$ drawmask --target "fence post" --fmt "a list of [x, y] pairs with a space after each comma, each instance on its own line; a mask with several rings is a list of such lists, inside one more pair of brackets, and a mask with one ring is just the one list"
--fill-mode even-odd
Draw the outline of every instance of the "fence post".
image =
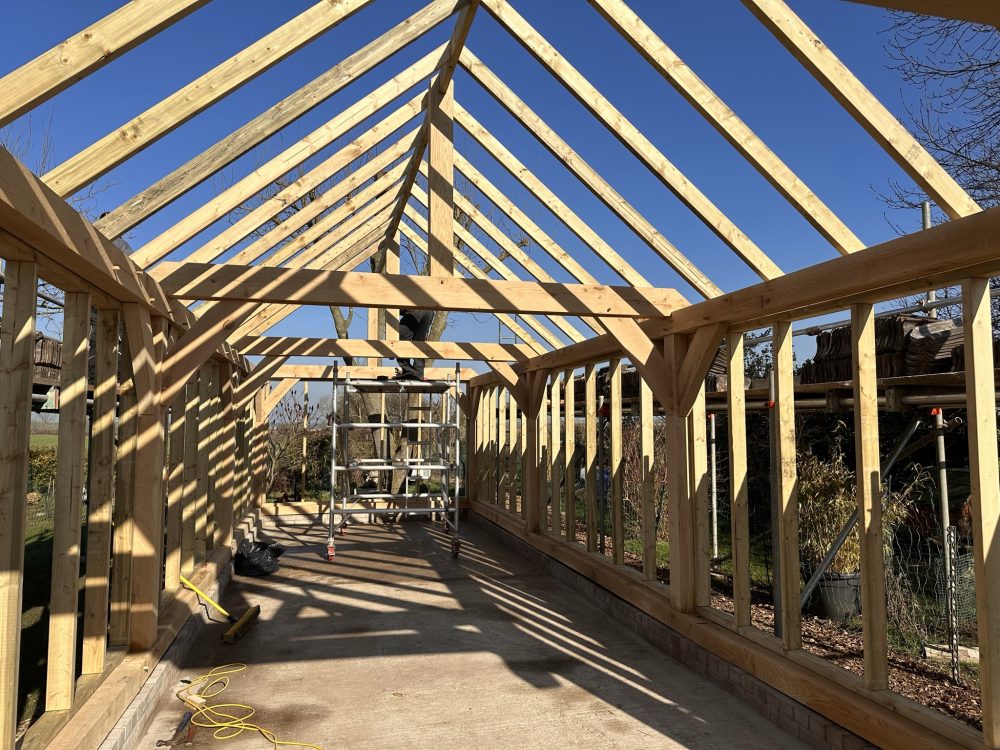
[[997, 630], [1000, 614], [1000, 489], [998, 481], [997, 425], [994, 380], [994, 364], [990, 289], [988, 279], [975, 278], [962, 281], [971, 497], [975, 562], [975, 577], [979, 642], [984, 740], [990, 748], [1000, 747], [1000, 635]]
[[0, 590], [0, 674], [3, 678], [0, 688], [0, 750], [13, 750], [17, 724], [17, 691], [20, 653], [26, 507], [30, 437], [31, 396], [34, 371], [34, 342], [36, 314], [37, 266], [33, 261], [10, 261], [6, 262], [2, 316], [0, 323], [0, 435], [4, 436], [0, 450], [0, 514], [6, 521], [0, 525], [0, 564], [4, 573]]
[[57, 465], [53, 520], [53, 543], [45, 711], [67, 710], [72, 707], [75, 696], [81, 529], [86, 451], [89, 344], [91, 323], [90, 294], [86, 292], [66, 292], [64, 299], [64, 318], [61, 362]]

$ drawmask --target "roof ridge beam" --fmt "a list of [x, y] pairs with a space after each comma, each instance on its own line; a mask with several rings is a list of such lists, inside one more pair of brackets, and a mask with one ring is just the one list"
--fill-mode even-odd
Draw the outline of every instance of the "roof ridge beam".
[[782, 0], [741, 0], [758, 19], [872, 137], [901, 168], [953, 219], [979, 212], [981, 208], [926, 150], [886, 107]]
[[385, 236], [384, 245], [388, 247], [398, 228], [402, 214], [430, 136], [430, 113], [437, 109], [442, 99], [448, 91], [456, 68], [481, 0], [470, 0], [457, 19], [443, 53], [439, 65], [440, 71], [429, 87], [427, 107], [423, 125], [417, 139], [406, 176], [401, 187], [397, 201], [397, 208], [391, 219]]
[[42, 179], [63, 198], [68, 197], [99, 178], [135, 154], [149, 146], [216, 102], [249, 82], [287, 57], [362, 9], [374, 0], [345, 0], [332, 4], [327, 0], [322, 0], [305, 11], [124, 124], [45, 174]]
[[590, 4], [697, 111], [780, 193], [795, 207], [804, 218], [843, 255], [865, 248], [864, 244], [842, 221], [750, 128], [623, 0], [589, 0]]

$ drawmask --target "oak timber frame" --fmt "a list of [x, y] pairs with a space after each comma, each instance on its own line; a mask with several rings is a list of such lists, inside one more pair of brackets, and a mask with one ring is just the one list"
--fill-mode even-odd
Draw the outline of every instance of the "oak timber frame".
[[[74, 617], [81, 528], [65, 521], [81, 515], [83, 454], [61, 451], [58, 464], [46, 712], [25, 736], [23, 747], [97, 747], [194, 609], [194, 596], [178, 587], [181, 572], [210, 587], [229, 560], [235, 536], [251, 525], [263, 506], [268, 416], [297, 384], [330, 378], [328, 367], [289, 363], [296, 356], [369, 357], [359, 377], [392, 373], [378, 361], [399, 356], [480, 361], [490, 370], [471, 378], [462, 403], [467, 419], [467, 491], [471, 510], [601, 584], [691, 639], [872, 742], [905, 741], [914, 747], [1000, 747], [1000, 594], [985, 582], [1000, 579], [994, 368], [987, 277], [1000, 271], [1000, 214], [978, 206], [781, 0], [742, 1], [953, 221], [945, 226], [868, 249], [826, 204], [621, 0], [588, 0], [595, 10], [751, 164], [842, 257], [788, 275], [505, 0], [431, 0], [424, 7], [93, 224], [63, 200], [376, 0], [323, 0], [39, 178], [0, 149], [0, 257], [6, 262], [0, 344], [0, 516], [13, 520], [0, 526], [0, 673], [16, 676], [0, 687], [0, 750], [14, 744], [35, 292], [40, 277], [66, 291], [60, 445], [85, 445], [88, 348], [95, 341], [86, 581], [82, 621]], [[793, 319], [849, 308], [855, 341], [854, 378], [862, 552], [865, 678], [858, 681], [801, 651], [797, 578], [785, 575], [781, 587], [781, 640], [764, 637], [750, 623], [745, 434], [730, 430], [735, 614], [727, 618], [711, 607], [705, 521], [705, 373], [724, 339], [731, 382], [742, 382], [743, 331], [774, 327], [780, 565], [797, 571], [798, 545], [790, 325]], [[963, 289], [984, 718], [982, 735], [895, 695], [887, 687], [873, 312], [875, 302], [956, 282]], [[486, 11], [763, 281], [727, 295], [465, 45], [475, 18]], [[204, 5], [207, 0], [159, 0], [154, 12], [131, 2], [54, 49], [0, 79], [2, 127]], [[425, 34], [451, 22], [449, 39], [128, 256], [111, 243]], [[461, 67], [665, 263], [662, 269], [635, 269], [462, 105], [454, 74]], [[637, 572], [623, 565], [621, 462], [622, 365], [628, 359], [640, 373], [642, 567]], [[604, 286], [454, 147], [455, 123], [628, 286]], [[389, 322], [406, 306], [491, 312], [525, 343], [398, 342]], [[303, 304], [357, 304], [372, 299], [367, 339], [342, 341], [265, 335]], [[610, 365], [611, 546], [609, 559], [597, 551], [597, 367]], [[658, 412], [666, 423], [671, 584], [657, 583], [652, 435]], [[231, 226], [179, 257], [190, 240], [373, 115], [380, 120]], [[995, 25], [1000, 17], [972, 0], [851, 0]], [[506, 221], [517, 226], [573, 280], [563, 284], [500, 230]], [[586, 516], [578, 520], [559, 486], [583, 454]], [[428, 258], [429, 278], [399, 276], [403, 237]], [[649, 282], [668, 267], [706, 300], [694, 303]], [[292, 220], [260, 233], [285, 204], [333, 182]], [[454, 188], [458, 173], [487, 198], [503, 221], [490, 217]], [[729, 390], [728, 411], [742, 425], [743, 391]], [[334, 183], [331, 177], [368, 154], [370, 161]], [[222, 264], [215, 261], [255, 233], [261, 234]], [[82, 642], [82, 677], [75, 679], [77, 642]], [[575, 446], [577, 418], [584, 420], [583, 446]], [[575, 543], [576, 520], [585, 528], [584, 544]]]

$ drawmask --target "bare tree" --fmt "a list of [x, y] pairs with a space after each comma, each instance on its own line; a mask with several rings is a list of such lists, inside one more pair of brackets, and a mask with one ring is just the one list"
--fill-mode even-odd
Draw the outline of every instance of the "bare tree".
[[[919, 103], [906, 109], [911, 129], [922, 144], [978, 203], [985, 207], [1000, 205], [1000, 32], [995, 27], [942, 18], [897, 12], [893, 16], [885, 47], [891, 60], [891, 67], [899, 73], [903, 81], [921, 92]], [[890, 181], [889, 193], [882, 196], [888, 207], [916, 210], [927, 197], [911, 185]], [[954, 318], [961, 314], [960, 306], [950, 305], [939, 309], [939, 317]], [[994, 297], [991, 305], [995, 331], [1000, 325], [1000, 298]], [[959, 299], [961, 290], [956, 287], [943, 290], [942, 297]], [[914, 304], [916, 297], [898, 303], [903, 306]], [[993, 278], [990, 287], [1000, 287], [1000, 279]]]
[[[995, 27], [907, 13], [894, 13], [886, 47], [894, 68], [905, 82], [921, 90], [920, 102], [908, 109], [910, 124], [917, 138], [976, 201], [985, 206], [1000, 205], [1000, 32]], [[887, 200], [890, 206], [916, 208], [926, 197], [911, 187], [893, 182]]]

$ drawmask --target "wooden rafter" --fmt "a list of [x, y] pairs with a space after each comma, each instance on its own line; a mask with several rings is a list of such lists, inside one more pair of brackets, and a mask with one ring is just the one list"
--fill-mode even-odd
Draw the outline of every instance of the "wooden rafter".
[[[236, 263], [253, 263], [280, 244], [275, 252], [267, 256], [263, 262], [269, 265], [280, 265], [336, 227], [348, 216], [395, 186], [402, 174], [400, 165], [387, 169], [387, 165], [405, 155], [407, 148], [413, 143], [409, 133], [390, 148], [329, 189], [306, 206], [237, 253], [229, 260]], [[310, 222], [315, 222], [305, 230], [301, 229]], [[299, 234], [290, 240], [291, 235], [300, 230]], [[337, 207], [317, 218], [333, 206]]]
[[[562, 347], [564, 342], [550, 330], [535, 316], [523, 314], [519, 316], [524, 323], [533, 330], [547, 343], [554, 348]], [[474, 278], [485, 280], [490, 278], [489, 273], [484, 270], [460, 249], [453, 246], [452, 251], [459, 265]], [[427, 230], [426, 220], [412, 206], [408, 205], [405, 211], [405, 216], [411, 221], [415, 228], [422, 232], [426, 236]], [[422, 238], [415, 239], [412, 233], [406, 234], [422, 252], [427, 253], [427, 245]], [[491, 253], [485, 254], [493, 259], [493, 262], [502, 265]], [[511, 316], [507, 316], [508, 320], [501, 320], [506, 326], [511, 327], [508, 321]], [[563, 328], [553, 320], [548, 320], [555, 327]]]
[[334, 95], [350, 82], [355, 80], [436, 26], [465, 4], [466, 0], [433, 0], [422, 9], [278, 103], [97, 221], [94, 225], [109, 238], [119, 236], [198, 185], [267, 138], [298, 119]]
[[[319, 217], [341, 201], [344, 206], [350, 201], [356, 208], [364, 203], [357, 198], [370, 180], [381, 181], [396, 174], [392, 164], [405, 156], [412, 146], [416, 130], [403, 135], [395, 144], [374, 156], [360, 167], [293, 215], [255, 242], [232, 257], [235, 262], [250, 262], [262, 256], [296, 232], [300, 232], [291, 242], [299, 242], [301, 237], [327, 219], [331, 212]], [[316, 223], [303, 230], [311, 221]]]
[[[533, 280], [545, 282], [557, 281], [481, 212], [470, 200], [456, 192], [455, 205], [490, 237], [500, 248], [502, 253], [515, 260]], [[518, 278], [503, 262], [498, 256], [486, 249], [480, 241], [467, 229], [455, 221], [454, 228], [455, 236], [484, 260], [503, 278], [512, 280]], [[574, 327], [572, 331], [562, 328], [558, 318], [553, 320], [573, 341], [582, 340], [582, 336]], [[413, 197], [422, 204], [427, 205], [427, 195], [415, 184], [413, 191]], [[598, 333], [604, 332], [598, 322], [592, 318], [586, 317], [581, 320], [594, 331]], [[600, 283], [593, 277], [588, 275], [587, 278], [575, 278], [582, 283]], [[562, 321], [562, 325], [568, 325], [568, 321]], [[424, 164], [421, 172], [425, 171]]]
[[769, 259], [764, 252], [702, 193], [618, 110], [504, 0], [483, 0], [485, 6], [498, 21], [589, 111], [711, 230], [728, 246], [749, 264], [763, 278], [771, 278]]
[[113, 169], [131, 156], [148, 147], [212, 104], [249, 82], [285, 58], [365, 7], [373, 0], [344, 0], [335, 4], [323, 0], [128, 122], [112, 130], [106, 136], [45, 174], [42, 179], [62, 197], [68, 197]]
[[922, 189], [928, 193], [951, 218], [966, 216], [981, 210], [975, 202], [888, 110], [791, 9], [783, 0], [741, 0], [761, 22], [873, 138]]
[[[317, 153], [357, 124], [357, 114], [351, 107], [232, 186], [135, 251], [132, 256], [135, 262], [146, 267], [170, 254], [182, 244], [227, 214], [313, 154]], [[417, 95], [371, 128], [361, 139], [372, 145], [387, 137], [419, 113], [422, 108], [424, 95]], [[347, 149], [338, 152], [337, 161], [343, 168], [361, 153]]]
[[[487, 147], [489, 153], [602, 261], [626, 282], [636, 286], [652, 286], [639, 271], [634, 268], [533, 174], [494, 138]], [[586, 272], [573, 256], [560, 248], [519, 208], [474, 167], [461, 153], [456, 153], [456, 165], [465, 178], [524, 230], [572, 275], [582, 281]], [[491, 146], [499, 150], [489, 150]]]
[[752, 165], [842, 254], [861, 250], [865, 245], [802, 181], [663, 41], [623, 0], [589, 0], [591, 5]]
[[0, 79], [0, 90], [5, 93], [0, 105], [0, 127], [4, 127], [26, 113], [206, 4], [210, 0], [159, 0], [154, 3], [128, 3]]
[[[665, 237], [594, 169], [588, 164], [508, 87], [467, 49], [463, 58], [463, 65], [482, 86], [500, 103], [547, 149], [573, 173], [586, 187], [655, 252], [700, 293], [708, 298], [721, 292], [702, 271]], [[486, 128], [476, 121], [468, 111], [463, 109], [460, 114], [462, 126], [479, 142], [496, 138]], [[754, 256], [746, 256], [746, 260], [762, 278], [771, 278], [781, 273], [774, 264]]]
[[240, 351], [249, 356], [260, 355], [274, 357], [285, 356], [336, 357], [388, 357], [508, 362], [526, 360], [534, 353], [530, 346], [516, 344], [503, 344], [480, 342], [449, 342], [443, 341], [425, 342], [324, 338], [265, 337], [249, 337], [241, 343]]

